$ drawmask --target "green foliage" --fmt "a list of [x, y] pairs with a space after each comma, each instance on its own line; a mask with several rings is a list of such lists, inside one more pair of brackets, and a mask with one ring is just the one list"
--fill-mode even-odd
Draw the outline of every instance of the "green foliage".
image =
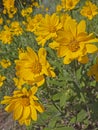
[[[35, 122], [32, 121], [32, 123], [28, 128], [27, 126], [27, 130], [37, 130], [38, 127], [41, 130], [77, 130], [76, 126], [78, 125], [78, 130], [90, 130], [90, 125], [92, 125], [92, 130], [97, 130], [98, 126], [98, 84], [93, 77], [89, 78], [87, 75], [87, 72], [89, 68], [93, 63], [94, 61], [94, 57], [96, 60], [97, 55], [92, 56], [89, 63], [85, 65], [81, 64], [76, 61], [75, 61], [68, 65], [64, 65], [63, 63], [63, 59], [62, 58], [58, 58], [56, 52], [48, 47], [46, 45], [45, 48], [47, 51], [47, 58], [49, 62], [53, 66], [54, 70], [56, 73], [56, 78], [46, 78], [46, 83], [39, 88], [38, 96], [40, 100], [43, 104], [45, 108], [45, 112], [39, 115], [38, 116], [38, 120]], [[13, 41], [14, 42], [9, 45], [4, 45], [0, 40], [0, 59], [1, 59], [5, 58], [10, 60], [12, 64], [9, 68], [5, 69], [0, 66], [0, 73], [6, 76], [6, 81], [5, 79], [4, 84], [0, 90], [0, 100], [2, 100], [4, 95], [11, 95], [13, 90], [15, 89], [15, 85], [12, 79], [16, 76], [15, 73], [15, 60], [18, 59], [18, 48], [23, 48], [24, 50], [28, 46], [32, 47], [36, 52], [40, 47], [37, 43], [34, 34], [29, 32], [24, 32], [21, 36], [17, 37], [14, 37]], [[95, 20], [89, 21], [87, 19], [87, 29], [88, 33], [93, 31], [96, 35], [98, 38], [98, 16], [97, 16], [93, 19]], [[79, 12], [85, 1], [81, 1], [77, 8], [71, 12], [73, 18], [75, 18], [79, 21], [84, 18], [82, 17], [84, 16], [81, 17]], [[47, 1], [48, 0], [43, 1], [39, 0], [40, 5], [44, 3], [50, 8], [50, 12], [49, 13], [55, 12], [55, 8], [57, 3], [60, 3], [60, 1], [53, 1], [53, 5], [51, 7], [51, 2]], [[22, 4], [21, 0], [17, 0], [16, 4], [19, 10], [18, 9], [19, 16], [16, 15], [15, 19], [19, 20], [20, 13], [19, 13], [22, 8], [25, 8]], [[35, 9], [34, 15], [38, 13], [39, 11]], [[42, 10], [40, 10], [41, 13], [45, 14], [46, 12]], [[95, 0], [94, 1], [98, 6], [98, 2]], [[6, 21], [7, 17], [4, 17], [5, 22]], [[20, 23], [22, 20], [24, 19], [20, 19]], [[4, 106], [0, 106], [1, 109]]]

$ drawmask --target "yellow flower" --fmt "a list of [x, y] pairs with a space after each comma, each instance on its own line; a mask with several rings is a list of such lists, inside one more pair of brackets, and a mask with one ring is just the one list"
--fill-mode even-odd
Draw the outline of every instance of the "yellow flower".
[[19, 53], [19, 60], [17, 60], [15, 61], [16, 65], [16, 75], [20, 78], [21, 78], [27, 82], [29, 83], [27, 84], [37, 84], [39, 86], [43, 84], [45, 80], [45, 79], [44, 75], [52, 77], [56, 76], [55, 75], [54, 71], [53, 73], [53, 69], [50, 65], [46, 59], [46, 50], [44, 48], [40, 48], [38, 52], [38, 56], [30, 47], [27, 47], [27, 51], [25, 52], [23, 52]]
[[23, 17], [26, 17], [30, 15], [33, 11], [32, 7], [27, 7], [29, 8], [22, 9], [21, 14]]
[[34, 7], [39, 8], [40, 6], [38, 2], [36, 2], [32, 1], [32, 6], [36, 6]]
[[64, 30], [58, 31], [57, 36], [57, 37], [54, 42], [49, 45], [51, 48], [56, 49], [59, 57], [64, 57], [64, 64], [68, 64], [73, 60], [75, 59], [82, 63], [87, 63], [88, 59], [87, 54], [89, 53], [93, 53], [97, 51], [97, 47], [93, 44], [91, 43], [95, 42], [98, 42], [98, 39], [94, 38], [93, 33], [92, 33], [88, 35], [86, 31], [85, 32], [86, 28], [86, 25], [84, 20], [80, 21], [79, 25], [74, 19], [68, 18], [69, 19], [65, 20], [64, 26]]
[[76, 5], [77, 5], [80, 0], [61, 0], [61, 4], [65, 11], [66, 10], [70, 10], [74, 9]]
[[2, 87], [3, 83], [3, 81], [7, 78], [5, 76], [1, 76], [0, 74], [0, 87]]
[[63, 7], [59, 4], [59, 5], [56, 6], [56, 12], [57, 12], [61, 11]]
[[29, 125], [30, 125], [31, 119], [35, 121], [37, 120], [37, 111], [41, 113], [44, 111], [43, 107], [39, 102], [38, 104], [38, 99], [35, 95], [35, 94], [37, 91], [37, 87], [32, 87], [31, 89], [27, 91], [27, 90], [28, 89], [24, 88], [20, 90], [16, 90], [14, 91], [12, 96], [4, 96], [4, 100], [1, 101], [1, 104], [6, 104], [7, 106], [5, 108], [6, 111], [10, 113], [11, 113], [12, 111], [13, 115], [14, 120], [18, 120], [21, 126], [22, 124]]
[[3, 12], [4, 14], [8, 14], [9, 18], [13, 18], [14, 14], [17, 12], [17, 8], [15, 8], [14, 3], [15, 5], [15, 0], [3, 0], [4, 9]]
[[10, 28], [6, 26], [4, 26], [4, 28], [0, 33], [0, 40], [1, 40], [3, 44], [11, 44], [13, 38], [12, 35]]
[[89, 75], [87, 76], [94, 76], [96, 81], [98, 82], [98, 57], [96, 60], [96, 63], [90, 67], [90, 68], [87, 74]]
[[11, 29], [10, 27], [12, 34], [12, 35], [16, 35], [17, 36], [21, 35], [23, 31], [19, 24], [19, 22], [15, 21], [11, 23]]
[[96, 5], [89, 1], [86, 1], [85, 6], [84, 5], [81, 11], [80, 10], [81, 15], [85, 16], [86, 17], [90, 20], [92, 20], [93, 17], [98, 14], [98, 9]]
[[32, 19], [31, 17], [27, 17], [27, 21], [25, 25], [26, 27], [26, 31], [33, 32], [35, 32], [37, 27], [38, 27], [39, 24], [42, 18], [42, 14], [39, 14], [35, 15]]
[[[62, 25], [62, 30], [64, 30], [64, 25], [66, 21], [66, 20], [71, 19], [72, 19], [71, 16], [66, 13], [62, 13], [60, 17], [60, 21]], [[76, 21], [75, 19], [74, 21]]]
[[3, 59], [0, 61], [1, 66], [4, 68], [6, 68], [10, 66], [11, 64], [11, 62], [9, 60]]
[[[45, 18], [43, 18], [39, 24], [39, 25], [36, 32], [35, 33], [36, 36], [37, 34], [38, 38], [37, 37], [38, 44], [42, 44], [43, 47], [45, 43], [45, 42], [51, 38], [53, 38], [57, 36], [56, 32], [58, 32], [56, 31], [62, 28], [60, 27], [62, 27], [60, 22], [59, 21], [59, 17], [55, 14], [57, 13], [55, 13], [51, 15], [47, 14], [46, 13]], [[42, 40], [42, 41], [38, 40], [40, 39], [39, 37], [43, 38], [40, 40]], [[42, 39], [46, 39], [45, 40], [44, 43]]]
[[26, 83], [23, 79], [19, 78], [13, 78], [15, 85], [18, 89], [21, 89], [22, 88], [22, 84], [23, 85]]
[[3, 23], [3, 18], [0, 18], [0, 25], [4, 24]]

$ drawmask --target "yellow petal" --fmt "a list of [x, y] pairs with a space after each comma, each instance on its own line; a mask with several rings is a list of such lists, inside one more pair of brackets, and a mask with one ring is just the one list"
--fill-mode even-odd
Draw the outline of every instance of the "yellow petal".
[[60, 46], [57, 53], [58, 53], [58, 56], [61, 57], [65, 56], [67, 53], [68, 49], [65, 45], [65, 48], [64, 46]]
[[85, 32], [86, 26], [86, 25], [84, 20], [82, 20], [78, 25], [77, 30], [77, 34]]
[[29, 126], [31, 122], [30, 118], [29, 120], [25, 120], [25, 125], [28, 126]]
[[44, 48], [40, 48], [38, 52], [39, 57], [44, 56], [45, 58], [47, 54], [45, 49]]
[[35, 107], [40, 113], [44, 112], [44, 107], [40, 104], [37, 102], [35, 102]]
[[38, 88], [34, 86], [34, 87], [31, 88], [31, 90], [33, 95], [37, 92]]
[[54, 41], [55, 42], [50, 43], [49, 46], [49, 47], [53, 49], [57, 49], [59, 47], [59, 43], [58, 43]]
[[17, 103], [14, 110], [13, 116], [14, 120], [18, 120], [22, 115], [23, 110], [23, 106]]
[[93, 53], [97, 51], [98, 49], [95, 45], [91, 44], [87, 44], [86, 47], [88, 53]]
[[[38, 87], [40, 87], [43, 83], [44, 85], [45, 79], [43, 75], [38, 78], [41, 79], [37, 81], [39, 82], [36, 82]], [[36, 78], [36, 80], [37, 80], [37, 79]]]
[[70, 64], [72, 60], [68, 58], [64, 57], [64, 61], [63, 59], [64, 64]]
[[86, 64], [89, 60], [90, 59], [86, 56], [84, 56], [80, 59], [82, 60], [77, 60], [81, 63]]
[[5, 111], [10, 112], [12, 112], [14, 109], [15, 105], [16, 104], [13, 103], [9, 104], [9, 105], [5, 107]]
[[46, 63], [46, 56], [47, 54], [45, 49], [44, 48], [40, 48], [38, 52], [39, 60], [41, 64], [41, 65], [45, 65]]
[[34, 60], [38, 60], [37, 54], [34, 52], [32, 48], [28, 47], [27, 46], [27, 50], [29, 54], [28, 54], [32, 59], [32, 56]]
[[23, 120], [27, 119], [29, 117], [30, 113], [30, 107], [28, 106], [24, 106], [22, 117]]
[[29, 106], [31, 107], [31, 116], [32, 120], [36, 121], [37, 119], [37, 114], [36, 110], [33, 106]]

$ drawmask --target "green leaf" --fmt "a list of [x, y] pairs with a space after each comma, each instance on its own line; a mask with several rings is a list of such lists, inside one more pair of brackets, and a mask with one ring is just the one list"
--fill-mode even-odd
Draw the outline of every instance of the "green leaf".
[[92, 111], [91, 116], [93, 120], [98, 120], [98, 102], [95, 102], [89, 105], [89, 106], [91, 110]]
[[73, 117], [70, 121], [70, 123], [76, 123], [76, 117]]
[[53, 117], [50, 121], [48, 125], [49, 128], [54, 128], [56, 123], [60, 118], [61, 117], [55, 116], [57, 117]]
[[86, 111], [82, 109], [77, 115], [77, 122], [81, 122], [86, 118], [87, 114], [87, 112]]
[[62, 96], [60, 98], [60, 105], [61, 107], [65, 106], [66, 102], [66, 93], [62, 93]]
[[78, 80], [80, 80], [82, 76], [81, 71], [82, 73], [82, 65], [76, 72], [76, 76]]
[[55, 101], [60, 99], [61, 95], [61, 93], [56, 93], [58, 94], [53, 95], [52, 99]]

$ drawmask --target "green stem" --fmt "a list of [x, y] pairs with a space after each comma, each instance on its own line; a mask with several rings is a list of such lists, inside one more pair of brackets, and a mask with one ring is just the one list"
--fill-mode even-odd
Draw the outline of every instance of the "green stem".
[[54, 102], [52, 98], [51, 99], [50, 88], [48, 86], [47, 82], [45, 82], [45, 86], [47, 89], [48, 96], [51, 101], [51, 102], [55, 107], [61, 114], [64, 114], [58, 105]]

